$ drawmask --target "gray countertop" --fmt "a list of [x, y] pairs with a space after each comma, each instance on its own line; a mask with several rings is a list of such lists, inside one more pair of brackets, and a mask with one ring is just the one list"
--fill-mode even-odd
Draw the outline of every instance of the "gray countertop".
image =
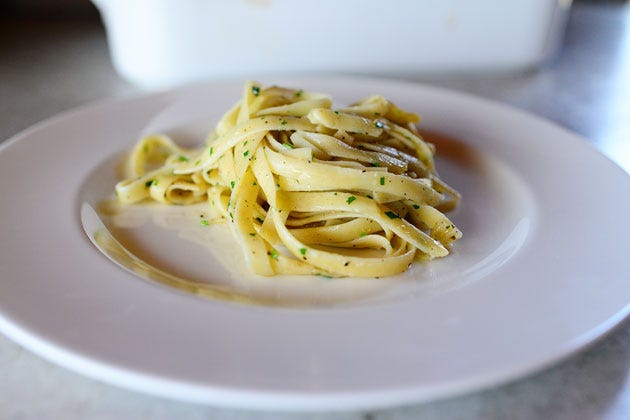
[[[259, 413], [187, 404], [134, 393], [96, 382], [46, 362], [0, 335], [0, 418], [34, 418], [95, 419], [125, 418], [168, 419], [177, 417], [243, 419], [249, 418], [374, 419], [519, 419], [542, 418], [577, 419], [630, 419], [630, 322], [626, 321], [591, 347], [544, 371], [500, 387], [442, 401], [366, 413], [301, 414], [297, 413]], [[604, 154], [630, 172], [630, 4], [579, 3], [573, 5], [564, 45], [558, 55], [538, 70], [514, 75], [482, 75], [442, 78], [418, 76], [414, 79], [487, 97], [545, 117], [583, 136]], [[4, 22], [0, 31], [0, 140], [4, 140], [33, 124], [64, 110], [98, 99], [132, 93], [137, 89], [119, 78], [109, 62], [104, 31], [97, 22]]]

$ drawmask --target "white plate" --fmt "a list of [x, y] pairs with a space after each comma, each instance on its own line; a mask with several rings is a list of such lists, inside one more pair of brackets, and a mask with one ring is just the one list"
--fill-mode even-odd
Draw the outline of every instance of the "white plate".
[[[451, 216], [465, 234], [450, 257], [425, 265], [417, 264], [407, 273], [391, 279], [350, 280], [306, 279], [299, 288], [285, 279], [244, 280], [223, 267], [216, 254], [180, 238], [176, 232], [150, 227], [132, 240], [158, 254], [150, 263], [174, 274], [215, 284], [272, 305], [252, 305], [196, 296], [145, 279], [114, 264], [91, 243], [83, 228], [92, 236], [99, 223], [88, 211], [111, 189], [117, 160], [145, 129], [163, 129], [186, 141], [207, 127], [239, 96], [241, 82], [212, 84], [93, 105], [44, 122], [2, 145], [0, 158], [0, 329], [12, 339], [46, 358], [88, 376], [131, 389], [183, 400], [249, 408], [307, 410], [367, 409], [445, 397], [501, 383], [542, 368], [589, 344], [623, 320], [629, 312], [630, 182], [626, 174], [576, 136], [539, 118], [482, 99], [430, 87], [379, 80], [333, 78], [265, 81], [332, 93], [342, 104], [378, 92], [423, 115], [422, 126], [460, 140], [460, 145], [442, 141], [441, 176], [463, 193], [462, 206]], [[184, 273], [176, 266], [182, 248], [201, 250], [192, 258], [205, 268]], [[167, 240], [146, 240], [160, 234]]]

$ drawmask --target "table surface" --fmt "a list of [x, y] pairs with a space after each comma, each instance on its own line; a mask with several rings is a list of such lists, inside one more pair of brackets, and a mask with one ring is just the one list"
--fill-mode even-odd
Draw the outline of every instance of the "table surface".
[[[88, 379], [45, 361], [0, 335], [0, 418], [31, 418], [98, 419], [121, 418], [168, 419], [174, 418], [281, 419], [305, 418], [316, 419], [507, 419], [551, 418], [566, 419], [630, 419], [630, 321], [626, 321], [598, 343], [547, 370], [496, 388], [441, 401], [371, 412], [306, 414], [250, 412], [182, 403], [130, 392]], [[578, 3], [573, 5], [563, 46], [559, 53], [539, 69], [512, 75], [464, 75], [444, 77], [417, 76], [410, 79], [468, 92], [509, 104], [542, 116], [583, 136], [605, 155], [630, 172], [630, 4]], [[64, 110], [103, 98], [128, 94], [138, 90], [116, 74], [109, 60], [104, 32], [99, 22], [5, 22], [0, 30], [0, 142], [33, 124]]]

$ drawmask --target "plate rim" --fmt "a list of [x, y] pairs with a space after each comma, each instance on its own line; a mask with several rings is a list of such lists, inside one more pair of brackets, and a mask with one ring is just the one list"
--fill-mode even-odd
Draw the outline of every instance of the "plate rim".
[[[273, 392], [257, 399], [255, 395], [247, 394], [250, 401], [247, 406], [260, 409], [294, 410], [296, 404], [304, 411], [351, 410], [366, 408], [377, 408], [444, 398], [497, 385], [534, 373], [569, 357], [604, 337], [630, 316], [630, 302], [626, 306], [602, 323], [594, 330], [584, 333], [553, 358], [535, 366], [523, 367], [519, 371], [489, 379], [484, 383], [477, 382], [459, 390], [446, 390], [422, 398], [417, 390], [406, 395], [399, 390], [392, 391], [392, 395], [378, 400], [374, 394], [367, 397], [376, 403], [371, 405], [365, 401], [365, 390], [355, 400], [349, 396], [339, 399], [339, 393], [330, 396], [306, 395], [296, 403], [296, 395], [284, 395]], [[105, 373], [97, 374], [98, 369], [111, 369], [119, 375], [125, 373], [114, 366], [107, 366], [95, 360], [86, 359], [81, 355], [48, 342], [38, 335], [31, 335], [16, 322], [6, 317], [0, 305], [0, 331], [13, 340], [46, 359], [79, 373], [95, 379], [125, 387], [124, 379], [117, 383]], [[297, 77], [302, 80], [326, 81], [330, 80], [369, 83], [381, 83], [386, 85], [385, 91], [392, 85], [420, 88], [462, 96], [474, 101], [482, 101], [534, 119], [562, 130], [573, 138], [581, 138], [580, 147], [587, 146], [590, 152], [606, 159], [608, 164], [625, 173], [626, 171], [615, 162], [600, 152], [590, 143], [582, 137], [559, 125], [532, 113], [509, 105], [463, 92], [418, 83], [376, 78], [336, 77]], [[119, 103], [170, 95], [200, 86], [213, 85], [221, 82], [204, 82], [189, 86], [157, 92], [140, 92], [132, 95], [102, 100], [69, 110], [48, 118], [14, 135], [0, 144], [0, 154], [20, 141], [54, 124], [74, 118], [86, 111], [114, 106]], [[215, 394], [215, 398], [189, 399], [181, 397], [176, 399], [236, 407], [243, 407], [242, 402], [237, 390], [228, 390], [226, 395]], [[169, 398], [168, 392], [160, 393], [158, 388], [146, 392], [147, 386], [125, 386], [129, 389]], [[92, 376], [78, 365], [94, 372]], [[234, 396], [232, 405], [229, 400], [230, 395]], [[385, 395], [382, 391], [375, 391], [376, 394]], [[73, 364], [71, 360], [78, 360], [78, 364]]]

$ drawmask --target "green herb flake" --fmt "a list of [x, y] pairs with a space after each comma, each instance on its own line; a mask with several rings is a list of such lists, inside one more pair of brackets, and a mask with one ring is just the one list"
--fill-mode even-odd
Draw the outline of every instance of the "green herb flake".
[[281, 144], [283, 145], [281, 146], [283, 146], [288, 149], [294, 149], [294, 146], [292, 144], [285, 142]]
[[333, 110], [334, 114], [339, 115], [339, 111], [334, 111]]
[[352, 196], [348, 197], [346, 201], [347, 201], [348, 204], [350, 204], [357, 199], [355, 196]]
[[247, 157], [249, 155], [249, 151], [247, 149], [243, 154], [244, 157]]
[[281, 121], [281, 125], [283, 125], [283, 126], [287, 124], [288, 122], [286, 120], [282, 119]]
[[235, 181], [231, 181], [230, 183], [231, 189], [234, 189], [235, 185]]
[[380, 185], [385, 185], [385, 177], [380, 177]]
[[188, 162], [189, 160], [189, 158], [183, 155], [180, 155], [178, 158], [179, 161], [184, 162]]
[[307, 251], [307, 249], [305, 248], [300, 248], [300, 253], [301, 255], [305, 255]]
[[152, 179], [145, 182], [145, 187], [151, 187], [153, 185], [158, 185], [158, 180], [156, 179]]
[[380, 162], [376, 161], [372, 163], [371, 162], [371, 166], [376, 167], [380, 167]]
[[384, 213], [391, 219], [400, 219], [400, 217], [395, 213], [391, 211], [388, 211]]
[[209, 221], [207, 220], [201, 220], [200, 223], [203, 226], [209, 226]]
[[259, 96], [260, 92], [260, 87], [258, 86], [252, 86], [251, 90], [253, 95], [255, 96]]
[[195, 166], [199, 165], [201, 162], [201, 160], [197, 160], [195, 163]]
[[229, 215], [230, 219], [233, 219], [233, 215], [232, 212], [229, 212]]
[[359, 235], [359, 237], [363, 237], [368, 235], [368, 233], [366, 232], [361, 232]]
[[272, 249], [272, 251], [268, 254], [274, 259], [278, 259], [279, 255], [279, 253], [276, 249]]
[[411, 206], [415, 209], [419, 209], [420, 206], [416, 204], [414, 204]]
[[210, 147], [209, 151], [209, 155], [212, 156], [213, 152], [213, 147]]
[[304, 91], [300, 89], [300, 91], [299, 89], [296, 93], [295, 91], [295, 96], [299, 98], [300, 97], [302, 96], [303, 92]]

